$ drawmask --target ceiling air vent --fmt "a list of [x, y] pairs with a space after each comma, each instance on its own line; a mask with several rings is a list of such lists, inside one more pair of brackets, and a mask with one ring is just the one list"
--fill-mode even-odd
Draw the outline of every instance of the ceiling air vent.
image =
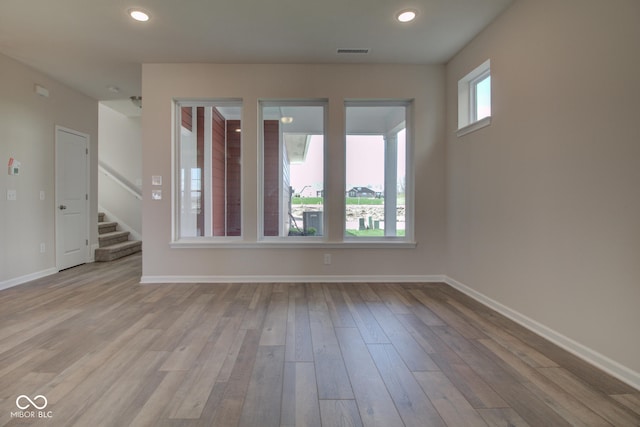
[[337, 50], [337, 54], [369, 54], [370, 50], [369, 48], [338, 48]]

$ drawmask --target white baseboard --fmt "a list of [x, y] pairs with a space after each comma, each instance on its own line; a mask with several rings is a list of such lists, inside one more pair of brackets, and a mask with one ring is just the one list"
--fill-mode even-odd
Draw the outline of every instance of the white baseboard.
[[531, 331], [539, 335], [578, 357], [584, 360], [625, 383], [639, 390], [640, 390], [640, 373], [636, 372], [617, 362], [599, 353], [518, 312], [449, 277], [444, 276], [444, 282], [486, 306], [496, 311]]
[[51, 268], [42, 271], [33, 273], [12, 279], [6, 281], [0, 282], [0, 290], [7, 289], [31, 281], [54, 274], [59, 271], [55, 268]]
[[446, 276], [442, 275], [428, 275], [382, 276], [378, 275], [372, 276], [351, 275], [337, 276], [339, 275], [283, 276], [177, 276], [148, 276], [142, 276], [140, 283], [146, 284], [175, 283], [294, 283], [298, 282], [305, 283], [351, 283], [362, 282], [389, 283], [438, 282], [444, 282]]

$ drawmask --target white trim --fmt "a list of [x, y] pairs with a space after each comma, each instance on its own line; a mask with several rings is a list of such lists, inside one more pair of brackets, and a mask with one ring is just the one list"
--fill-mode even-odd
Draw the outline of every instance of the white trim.
[[481, 293], [447, 276], [444, 276], [444, 282], [486, 306], [496, 311], [529, 330], [552, 342], [570, 353], [593, 365], [623, 382], [639, 390], [640, 390], [640, 373], [634, 371], [627, 367], [544, 325], [504, 305]]
[[295, 275], [275, 276], [264, 276], [260, 275], [254, 276], [249, 275], [245, 276], [236, 275], [230, 276], [198, 275], [188, 276], [169, 275], [165, 276], [142, 276], [140, 282], [143, 284], [184, 283], [296, 283], [300, 282], [305, 283], [354, 283], [365, 282], [388, 283], [427, 283], [440, 282], [444, 283], [446, 276], [442, 275], [412, 275], [392, 276], [376, 275], [372, 276], [350, 275], [309, 275], [299, 276]]
[[463, 127], [457, 130], [456, 135], [460, 137], [480, 129], [490, 125], [491, 123], [491, 115]]
[[374, 240], [366, 241], [346, 240], [342, 242], [327, 242], [309, 239], [303, 237], [296, 241], [292, 238], [273, 240], [270, 239], [256, 242], [247, 242], [243, 241], [238, 238], [229, 238], [224, 240], [209, 238], [182, 239], [176, 242], [170, 242], [169, 246], [174, 249], [211, 248], [234, 249], [255, 249], [278, 248], [309, 249], [387, 249], [391, 248], [398, 249], [413, 249], [417, 247], [417, 242], [409, 242], [398, 240]]
[[12, 279], [6, 281], [0, 282], [0, 290], [3, 290], [45, 277], [58, 273], [58, 270], [55, 268], [51, 268], [44, 270], [19, 277]]
[[59, 125], [55, 125], [54, 158], [54, 163], [55, 169], [54, 173], [55, 199], [55, 212], [54, 216], [55, 236], [56, 241], [55, 248], [55, 260], [57, 271], [68, 267], [60, 265], [58, 242], [61, 242], [58, 215], [58, 210], [59, 201], [58, 196], [60, 192], [58, 186], [58, 173], [60, 168], [58, 154], [58, 136], [59, 132], [64, 132], [85, 138], [86, 145], [85, 168], [85, 189], [86, 193], [85, 210], [85, 238], [87, 242], [84, 255], [84, 262], [91, 262], [90, 247], [92, 233], [91, 232], [91, 206], [90, 199], [94, 197], [91, 193], [91, 142], [89, 134], [78, 131]]

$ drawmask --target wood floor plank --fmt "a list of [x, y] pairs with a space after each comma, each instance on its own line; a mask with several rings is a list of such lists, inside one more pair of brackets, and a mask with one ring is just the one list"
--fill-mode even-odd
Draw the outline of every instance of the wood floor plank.
[[273, 284], [259, 284], [255, 289], [243, 320], [242, 329], [261, 329], [263, 324], [264, 319], [273, 288]]
[[389, 427], [404, 426], [403, 422], [383, 381], [379, 374], [364, 342], [357, 329], [353, 328], [337, 328], [336, 332], [347, 370], [350, 379], [362, 421], [364, 426], [385, 426]]
[[406, 427], [439, 426], [445, 426], [444, 422], [425, 394], [416, 380], [405, 364], [393, 345], [387, 344], [368, 344], [368, 349], [404, 423]]
[[410, 314], [411, 302], [406, 299], [397, 289], [397, 287], [390, 284], [382, 283], [374, 283], [369, 286], [379, 295], [379, 300], [376, 302], [383, 302], [392, 313], [397, 314]]
[[490, 340], [479, 340], [479, 342], [523, 376], [527, 380], [523, 384], [544, 401], [559, 414], [573, 425], [600, 426], [607, 426], [611, 425], [591, 410], [572, 395], [566, 391], [550, 382], [536, 369], [531, 367], [522, 360], [500, 345]]
[[551, 360], [536, 350], [512, 335], [500, 329], [477, 313], [465, 306], [460, 302], [447, 300], [448, 304], [455, 308], [480, 329], [489, 337], [519, 357], [526, 363], [533, 367], [558, 367], [557, 363]]
[[408, 367], [410, 371], [438, 370], [437, 366], [404, 326], [400, 322], [384, 303], [378, 302], [367, 304], [370, 310], [382, 328], [387, 337], [397, 350]]
[[630, 410], [634, 412], [640, 417], [640, 393], [636, 394], [632, 394], [612, 395], [611, 397], [624, 406]]
[[253, 427], [259, 425], [265, 427], [278, 427], [280, 423], [280, 415], [282, 400], [283, 374], [284, 364], [284, 346], [265, 346], [259, 345], [257, 351], [256, 358], [243, 406], [238, 427]]
[[434, 359], [436, 364], [447, 377], [463, 395], [468, 402], [475, 408], [505, 408], [509, 406], [471, 367], [461, 361], [458, 363], [451, 363], [445, 358], [435, 354]]
[[255, 330], [246, 330], [245, 337], [236, 358], [232, 369], [228, 379], [224, 385], [224, 392], [222, 400], [217, 408], [213, 408], [212, 425], [221, 426], [237, 426], [240, 418], [245, 396], [251, 379], [259, 345], [260, 333]]
[[325, 427], [362, 427], [362, 422], [359, 415], [357, 406], [354, 400], [320, 400], [320, 406], [322, 426]]
[[314, 427], [321, 427], [320, 413], [315, 370], [313, 363], [307, 362], [285, 362], [283, 394], [280, 427], [299, 427], [303, 426]]
[[286, 344], [285, 361], [313, 362], [313, 349], [311, 339], [309, 316], [309, 308], [305, 294], [304, 287], [300, 287], [299, 293], [290, 293], [287, 316], [286, 335]]
[[487, 355], [480, 344], [476, 345], [474, 340], [468, 340], [458, 333], [455, 329], [447, 327], [432, 327], [435, 333], [449, 346], [457, 353], [460, 358], [478, 374], [488, 385], [492, 387], [505, 402], [511, 407], [528, 423], [532, 425], [570, 426], [570, 423], [556, 412], [534, 393], [525, 387], [521, 382], [527, 380], [507, 364], [492, 355]]
[[491, 408], [489, 409], [478, 409], [477, 411], [488, 425], [494, 427], [529, 427], [529, 424], [523, 419], [511, 408]]
[[436, 290], [430, 293], [426, 290], [414, 290], [410, 291], [412, 295], [426, 307], [433, 312], [448, 325], [466, 338], [473, 339], [486, 338], [486, 336], [477, 328], [471, 324], [440, 300], [433, 297], [434, 293], [437, 295]]
[[286, 342], [287, 316], [288, 302], [288, 294], [283, 291], [272, 293], [263, 326], [260, 344], [262, 346], [284, 346]]
[[598, 415], [604, 418], [615, 426], [630, 426], [637, 425], [640, 420], [634, 413], [611, 399], [607, 396], [590, 389], [585, 383], [566, 370], [561, 368], [540, 368], [539, 371], [547, 378], [574, 396], [586, 406], [596, 411]]
[[355, 323], [365, 343], [388, 343], [390, 342], [380, 325], [371, 312], [364, 301], [360, 296], [356, 288], [353, 285], [344, 287], [344, 284], [341, 288], [343, 297], [351, 313]]
[[182, 371], [174, 371], [170, 372], [162, 373], [163, 377], [161, 382], [148, 396], [146, 402], [142, 405], [137, 413], [131, 420], [129, 427], [141, 427], [154, 426], [159, 424], [161, 419], [168, 418], [167, 409], [167, 402], [170, 402], [180, 386], [183, 383], [186, 372]]
[[153, 372], [157, 372], [159, 366], [166, 359], [166, 352], [149, 351], [141, 354], [128, 366], [124, 370], [122, 379], [112, 384], [99, 399], [82, 411], [73, 426], [81, 427], [94, 424], [96, 420], [100, 420], [99, 424], [106, 427], [111, 426], [116, 427], [120, 426], [122, 421], [118, 419], [119, 413], [114, 413], [112, 407], [119, 407], [121, 413], [125, 413], [138, 393], [143, 388], [144, 384], [141, 380], [148, 377]]
[[142, 258], [139, 254], [108, 263], [87, 264], [0, 292], [0, 426], [18, 426], [32, 422], [12, 417], [17, 395], [45, 395], [54, 418], [40, 424], [66, 426], [80, 425], [173, 427], [261, 425], [384, 426], [433, 425], [439, 417], [449, 426], [460, 423], [519, 426], [640, 425], [640, 392], [599, 370], [443, 283], [308, 283], [139, 284]]
[[442, 372], [430, 371], [432, 372], [416, 372], [414, 375], [420, 385], [433, 404], [444, 421], [450, 426], [481, 426], [486, 424], [480, 415], [470, 404], [464, 397]]
[[[311, 337], [315, 364], [319, 398], [332, 400], [353, 399], [354, 397], [351, 385], [349, 381], [345, 365], [327, 305], [316, 301], [315, 305], [310, 306], [309, 312]], [[316, 296], [324, 296], [316, 292]]]
[[191, 371], [176, 394], [180, 399], [174, 398], [174, 410], [170, 412], [170, 418], [187, 419], [199, 419], [201, 415], [217, 380], [218, 376], [227, 356], [226, 352], [232, 344], [235, 336], [239, 329], [242, 318], [238, 317], [234, 319], [224, 319], [219, 326], [220, 332], [216, 341], [207, 343], [195, 361]]
[[350, 310], [345, 301], [339, 284], [324, 284], [323, 288], [326, 304], [329, 310], [334, 327], [355, 327], [355, 323]]

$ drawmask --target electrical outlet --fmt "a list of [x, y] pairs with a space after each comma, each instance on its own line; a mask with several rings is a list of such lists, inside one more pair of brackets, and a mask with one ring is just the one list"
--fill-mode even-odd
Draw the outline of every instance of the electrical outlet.
[[40, 246], [40, 253], [44, 253], [46, 252], [46, 248], [45, 243], [41, 243]]
[[12, 201], [18, 200], [17, 199], [17, 194], [16, 190], [7, 190], [7, 200]]
[[331, 254], [324, 254], [324, 265], [330, 265], [332, 260]]
[[39, 196], [40, 200], [43, 201], [45, 200], [45, 191], [43, 190], [41, 190]]

